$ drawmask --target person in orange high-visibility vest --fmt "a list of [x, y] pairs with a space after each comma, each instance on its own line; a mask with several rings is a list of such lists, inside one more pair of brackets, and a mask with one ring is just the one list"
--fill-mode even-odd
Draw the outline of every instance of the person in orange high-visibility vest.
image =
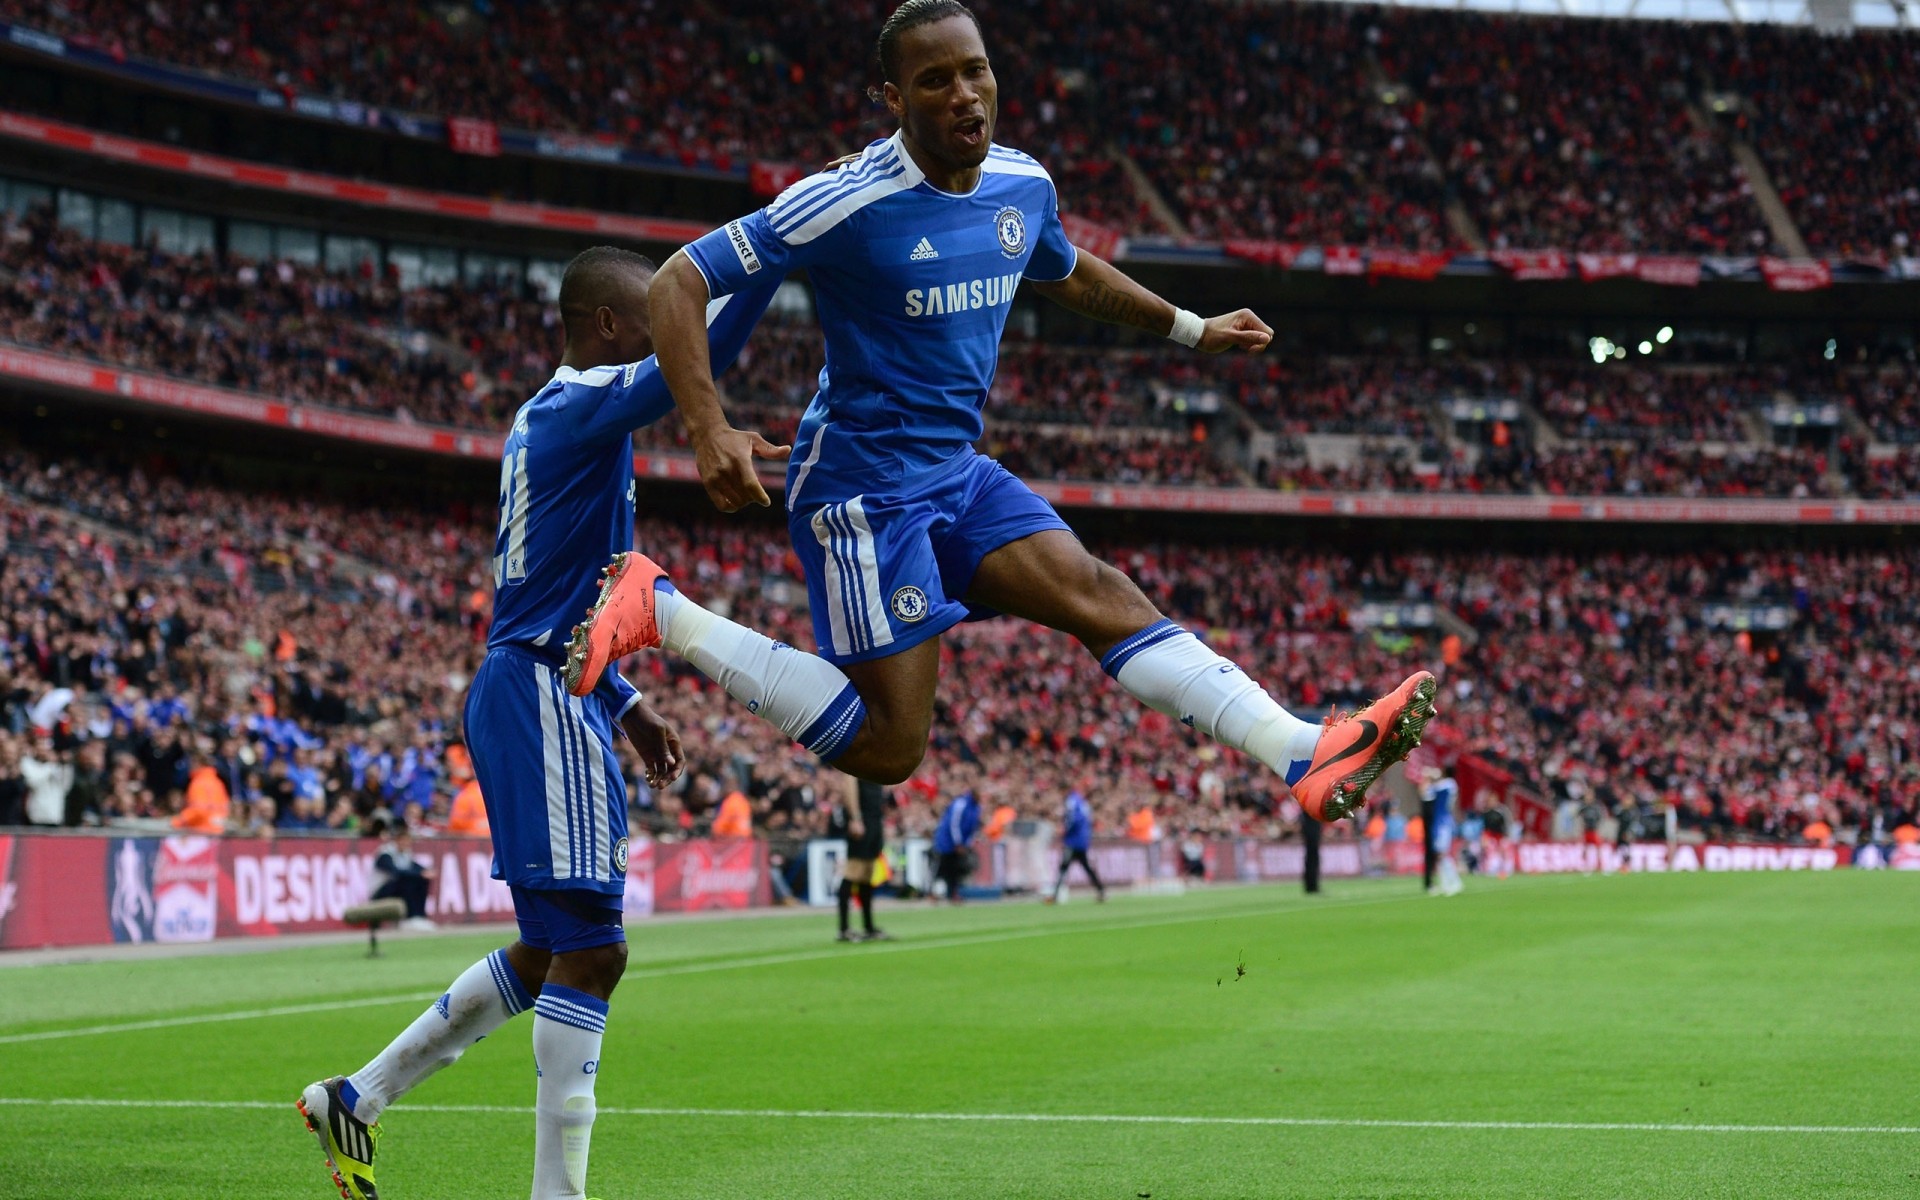
[[1140, 842], [1153, 842], [1157, 835], [1157, 826], [1154, 811], [1151, 806], [1145, 806], [1129, 814], [1127, 821], [1127, 837]]
[[490, 825], [478, 780], [469, 779], [455, 796], [446, 828], [446, 834], [458, 836], [490, 837]]
[[177, 829], [216, 835], [224, 832], [231, 806], [231, 797], [216, 768], [204, 763], [192, 771], [187, 785], [185, 808], [172, 819], [172, 826]]
[[746, 796], [737, 789], [728, 794], [722, 801], [718, 812], [712, 824], [711, 835], [716, 838], [746, 838], [752, 836], [752, 821], [751, 806]]
[[987, 839], [996, 841], [1001, 839], [1017, 815], [1013, 806], [1002, 804], [994, 810], [983, 832]]

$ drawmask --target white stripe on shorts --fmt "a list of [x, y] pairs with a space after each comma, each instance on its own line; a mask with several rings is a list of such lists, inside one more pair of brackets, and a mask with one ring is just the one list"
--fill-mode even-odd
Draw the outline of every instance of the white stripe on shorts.
[[848, 655], [855, 652], [846, 616], [846, 606], [843, 602], [844, 590], [843, 572], [835, 547], [837, 536], [830, 522], [831, 506], [816, 512], [810, 521], [816, 538], [823, 550], [824, 591], [833, 648], [835, 654]]
[[865, 610], [865, 620], [869, 635], [869, 649], [889, 645], [894, 640], [881, 585], [873, 536], [863, 505], [864, 496], [853, 498], [844, 505], [845, 518], [854, 535], [853, 553], [858, 563]]
[[568, 804], [568, 785], [565, 747], [552, 684], [553, 672], [542, 664], [532, 664], [536, 690], [539, 695], [551, 873], [556, 878], [566, 878], [572, 874], [572, 857], [569, 839], [570, 815]]
[[586, 801], [591, 807], [591, 826], [593, 842], [590, 857], [591, 877], [598, 882], [608, 882], [613, 878], [609, 805], [606, 783], [605, 749], [586, 720], [580, 698], [570, 697], [580, 728], [584, 748], [583, 761], [590, 783]]

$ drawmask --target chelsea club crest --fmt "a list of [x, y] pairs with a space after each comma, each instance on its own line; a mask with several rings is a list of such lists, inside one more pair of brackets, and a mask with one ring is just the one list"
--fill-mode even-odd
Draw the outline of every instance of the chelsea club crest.
[[911, 623], [920, 621], [927, 615], [930, 606], [925, 593], [918, 587], [907, 585], [896, 590], [891, 599], [891, 608], [895, 617], [903, 622]]
[[1027, 242], [1026, 228], [1023, 214], [1014, 206], [1003, 207], [994, 217], [994, 226], [997, 239], [1003, 254], [1009, 258], [1017, 258], [1025, 251]]

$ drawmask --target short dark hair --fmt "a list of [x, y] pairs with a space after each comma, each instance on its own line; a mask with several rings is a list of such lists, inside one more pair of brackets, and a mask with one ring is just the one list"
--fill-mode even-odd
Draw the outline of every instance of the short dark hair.
[[656, 265], [648, 257], [622, 248], [602, 245], [590, 248], [577, 254], [565, 268], [560, 285], [559, 304], [563, 320], [571, 331], [575, 322], [590, 319], [595, 311], [612, 300], [619, 282], [626, 273], [637, 271], [651, 273]]
[[901, 35], [912, 29], [958, 16], [966, 16], [983, 34], [978, 17], [960, 0], [904, 0], [883, 23], [877, 39], [876, 52], [882, 82], [900, 82], [895, 78], [899, 69], [898, 41]]

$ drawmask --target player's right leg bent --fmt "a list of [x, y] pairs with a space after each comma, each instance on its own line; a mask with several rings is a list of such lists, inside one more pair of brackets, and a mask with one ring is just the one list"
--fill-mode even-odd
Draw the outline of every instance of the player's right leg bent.
[[1190, 631], [1159, 614], [1131, 580], [1093, 556], [1068, 530], [1044, 528], [1021, 534], [1040, 499], [1011, 474], [982, 467], [975, 493], [947, 539], [962, 546], [975, 562], [950, 564], [949, 570], [970, 579], [967, 599], [1071, 634], [1101, 659], [1103, 669], [1141, 702], [1262, 761], [1285, 779], [1305, 812], [1321, 820], [1338, 820], [1359, 808], [1371, 783], [1415, 746], [1433, 713], [1434, 677], [1419, 671], [1393, 692], [1350, 717], [1332, 719], [1322, 729], [1286, 711], [1234, 663], [1211, 650]]

